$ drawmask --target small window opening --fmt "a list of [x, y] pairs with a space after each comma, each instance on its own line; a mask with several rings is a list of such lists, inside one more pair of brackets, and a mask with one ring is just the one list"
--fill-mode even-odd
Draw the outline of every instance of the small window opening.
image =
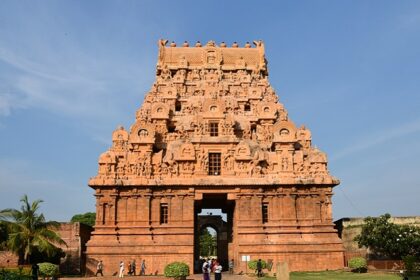
[[176, 100], [175, 106], [175, 110], [176, 112], [180, 112], [182, 108], [182, 106], [181, 102], [177, 101]]
[[256, 124], [252, 124], [251, 127], [251, 133], [254, 134], [256, 133], [256, 126], [257, 128]]
[[174, 133], [175, 132], [175, 128], [177, 127], [174, 126], [169, 126], [168, 129], [169, 134], [170, 133]]
[[213, 137], [218, 136], [218, 130], [219, 126], [218, 122], [210, 122], [209, 125], [209, 130], [210, 136], [212, 136]]
[[219, 153], [209, 153], [209, 166], [208, 175], [215, 176], [220, 176], [221, 172], [221, 154]]
[[249, 103], [246, 103], [244, 106], [244, 110], [247, 111], [251, 111], [251, 107]]
[[168, 222], [168, 204], [164, 203], [161, 203], [160, 206], [160, 224], [167, 224]]
[[267, 223], [268, 221], [268, 203], [263, 203], [262, 206], [262, 223]]

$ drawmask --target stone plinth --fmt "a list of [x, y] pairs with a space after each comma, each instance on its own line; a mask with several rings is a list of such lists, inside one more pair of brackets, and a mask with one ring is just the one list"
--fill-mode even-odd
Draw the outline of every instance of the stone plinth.
[[277, 262], [277, 266], [276, 279], [279, 280], [289, 280], [290, 278], [289, 267], [287, 262], [279, 262], [278, 264]]

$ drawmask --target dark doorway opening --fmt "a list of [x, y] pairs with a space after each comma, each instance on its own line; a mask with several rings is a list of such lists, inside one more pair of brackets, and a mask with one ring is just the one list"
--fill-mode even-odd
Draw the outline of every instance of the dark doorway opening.
[[202, 273], [202, 266], [204, 259], [213, 258], [217, 258], [223, 267], [223, 270], [228, 270], [228, 263], [229, 259], [233, 258], [233, 248], [232, 244], [233, 240], [233, 217], [235, 202], [227, 199], [227, 194], [203, 194], [203, 200], [195, 200], [195, 210], [194, 214], [195, 220], [194, 239], [194, 273]]

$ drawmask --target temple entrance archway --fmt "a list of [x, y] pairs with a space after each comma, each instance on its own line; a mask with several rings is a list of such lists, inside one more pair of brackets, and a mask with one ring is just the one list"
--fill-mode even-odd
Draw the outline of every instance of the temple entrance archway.
[[[218, 259], [225, 270], [228, 268], [228, 260], [233, 257], [233, 221], [234, 201], [227, 200], [227, 194], [204, 194], [202, 200], [196, 200], [194, 214], [195, 218], [194, 237], [194, 273], [200, 273], [203, 261], [203, 258], [214, 257]], [[217, 249], [209, 254], [205, 249], [204, 252], [208, 255], [203, 255], [203, 250], [200, 250], [200, 238], [207, 228], [213, 229], [216, 233], [214, 235]]]

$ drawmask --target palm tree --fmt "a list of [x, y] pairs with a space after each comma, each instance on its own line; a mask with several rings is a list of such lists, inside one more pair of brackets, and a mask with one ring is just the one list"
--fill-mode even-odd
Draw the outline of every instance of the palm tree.
[[8, 249], [17, 253], [21, 256], [23, 256], [25, 263], [30, 263], [30, 255], [36, 250], [47, 255], [49, 257], [55, 254], [59, 249], [58, 245], [66, 245], [66, 244], [55, 230], [59, 228], [59, 223], [54, 221], [45, 221], [45, 218], [43, 214], [38, 214], [37, 212], [43, 200], [34, 200], [31, 205], [26, 194], [24, 195], [20, 201], [22, 202], [21, 211], [14, 209], [5, 209], [0, 212], [0, 220], [5, 222], [8, 227], [8, 236], [7, 245]]

